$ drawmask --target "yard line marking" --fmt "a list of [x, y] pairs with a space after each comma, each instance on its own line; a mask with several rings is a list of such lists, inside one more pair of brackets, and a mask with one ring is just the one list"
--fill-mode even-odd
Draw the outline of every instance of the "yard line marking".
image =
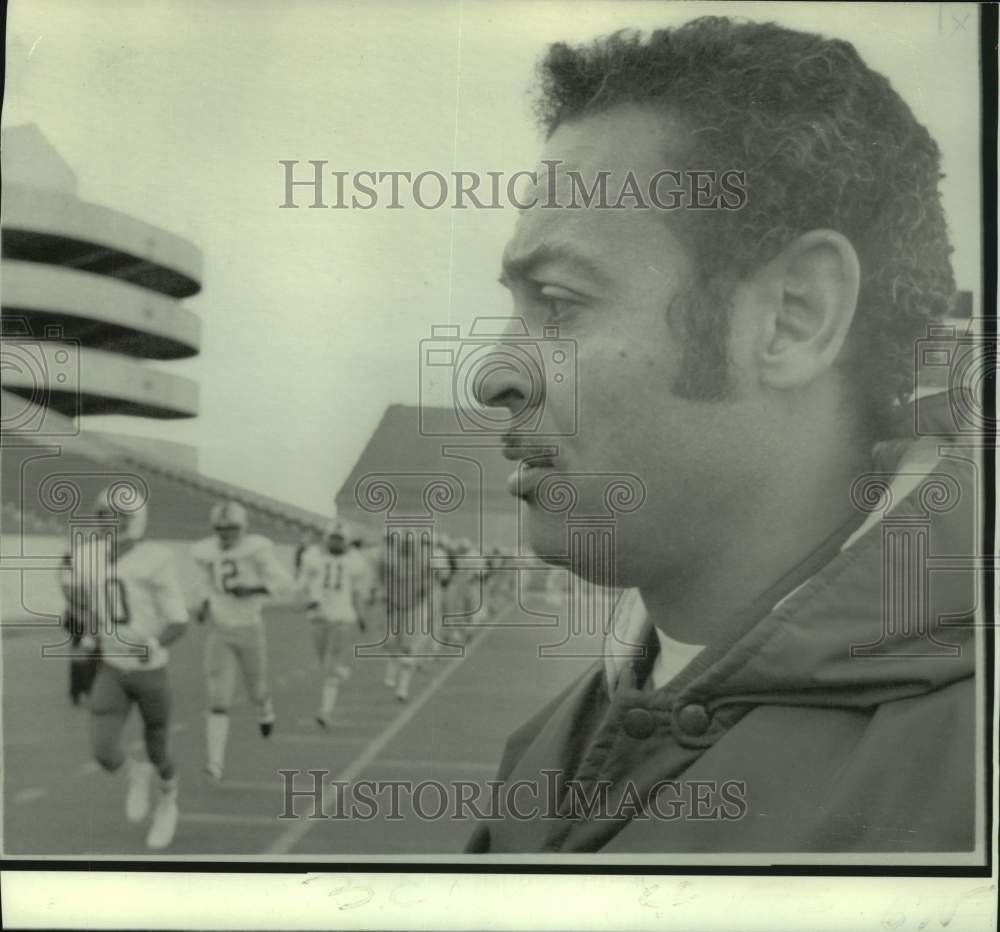
[[83, 764], [80, 768], [81, 773], [86, 774], [93, 774], [97, 773], [102, 769], [96, 761], [91, 760]]
[[399, 759], [376, 759], [370, 766], [369, 770], [388, 769], [422, 769], [447, 771], [452, 770], [460, 770], [496, 774], [500, 762], [493, 763], [460, 761], [435, 761]]
[[181, 812], [178, 821], [198, 824], [267, 825], [272, 827], [277, 819], [277, 815], [272, 817], [262, 816], [235, 815], [215, 813], [189, 813]]
[[20, 791], [15, 794], [13, 801], [20, 804], [31, 802], [46, 796], [48, 791], [44, 788], [32, 787]]
[[[463, 661], [487, 640], [491, 632], [487, 632], [465, 648], [465, 656], [448, 664], [431, 680], [423, 691], [403, 709], [399, 715], [364, 749], [354, 761], [337, 774], [336, 780], [342, 782], [352, 782], [371, 764], [382, 750], [416, 715], [454, 673], [463, 667]], [[319, 820], [298, 819], [283, 831], [265, 851], [269, 854], [288, 854], [305, 836]]]

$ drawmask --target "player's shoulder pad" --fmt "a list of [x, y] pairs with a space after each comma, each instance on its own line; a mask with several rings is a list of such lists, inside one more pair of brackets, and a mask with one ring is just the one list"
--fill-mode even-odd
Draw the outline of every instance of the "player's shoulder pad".
[[354, 565], [358, 567], [365, 568], [369, 565], [369, 559], [356, 549], [351, 549], [349, 558]]
[[262, 556], [274, 551], [274, 544], [270, 539], [262, 535], [256, 534], [248, 534], [243, 538], [238, 547], [239, 556]]

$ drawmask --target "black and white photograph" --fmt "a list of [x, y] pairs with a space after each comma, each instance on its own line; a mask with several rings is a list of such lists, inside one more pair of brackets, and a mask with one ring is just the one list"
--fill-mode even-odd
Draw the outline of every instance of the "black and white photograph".
[[[2, 465], [0, 573], [0, 838], [7, 926], [63, 928], [84, 921], [46, 897], [45, 875], [94, 908], [87, 927], [473, 927], [491, 902], [497, 928], [984, 929], [996, 927], [995, 427], [996, 423], [996, 8], [978, 4], [511, 0], [9, 0], [2, 120]], [[165, 903], [124, 892], [128, 871]], [[266, 896], [297, 905], [269, 917]]]

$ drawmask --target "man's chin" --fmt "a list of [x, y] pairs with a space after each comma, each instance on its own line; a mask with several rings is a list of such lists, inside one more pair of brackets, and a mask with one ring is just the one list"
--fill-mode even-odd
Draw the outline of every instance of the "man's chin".
[[529, 500], [522, 499], [519, 503], [520, 540], [528, 545], [533, 553], [546, 564], [568, 568], [569, 562], [567, 525], [564, 516], [548, 513]]
[[571, 529], [564, 516], [546, 512], [526, 502], [521, 503], [521, 540], [526, 542], [537, 557], [548, 565], [566, 570], [594, 584], [608, 586], [615, 585], [615, 561], [613, 553], [598, 553], [596, 548], [606, 545], [609, 539], [602, 534], [589, 541], [585, 540], [586, 530], [575, 527]]

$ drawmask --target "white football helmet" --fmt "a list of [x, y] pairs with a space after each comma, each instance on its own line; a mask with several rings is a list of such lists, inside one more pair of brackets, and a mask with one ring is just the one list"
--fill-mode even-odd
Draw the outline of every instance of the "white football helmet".
[[118, 532], [123, 539], [137, 541], [143, 538], [148, 523], [147, 500], [147, 489], [141, 488], [135, 483], [124, 480], [110, 484], [99, 492], [95, 500], [94, 511], [96, 517], [116, 517]]
[[334, 553], [343, 553], [347, 546], [350, 530], [346, 522], [338, 517], [327, 524], [324, 530], [323, 538], [329, 550]]
[[246, 509], [239, 503], [234, 501], [224, 501], [216, 504], [212, 509], [210, 517], [211, 524], [223, 546], [228, 548], [234, 545], [240, 538], [247, 528], [248, 520]]

